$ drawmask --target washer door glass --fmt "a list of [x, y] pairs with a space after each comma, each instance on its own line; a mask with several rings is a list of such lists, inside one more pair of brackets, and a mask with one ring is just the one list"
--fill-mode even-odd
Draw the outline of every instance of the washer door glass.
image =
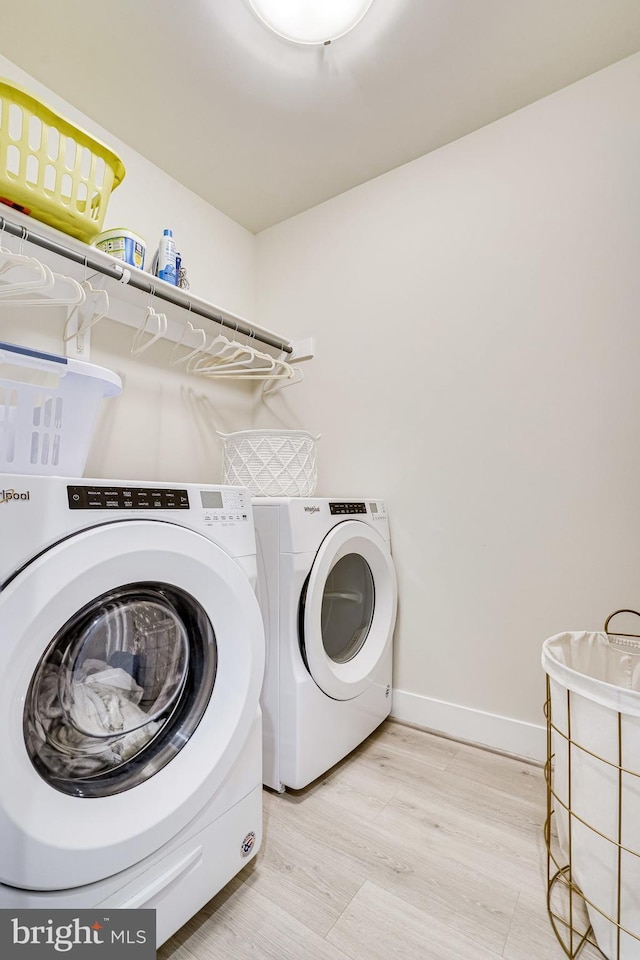
[[373, 619], [375, 594], [373, 576], [370, 567], [360, 554], [350, 553], [338, 560], [331, 570], [324, 587], [321, 612], [321, 628], [322, 640], [326, 653], [334, 663], [346, 663], [355, 657], [365, 642]]
[[85, 797], [106, 796], [122, 792], [146, 780], [169, 762], [189, 739], [205, 711], [213, 689], [216, 670], [216, 643], [212, 625], [200, 604], [185, 592], [169, 584], [136, 583], [108, 592], [85, 606], [57, 632], [29, 686], [24, 713], [25, 740], [31, 761], [45, 780], [64, 793]]

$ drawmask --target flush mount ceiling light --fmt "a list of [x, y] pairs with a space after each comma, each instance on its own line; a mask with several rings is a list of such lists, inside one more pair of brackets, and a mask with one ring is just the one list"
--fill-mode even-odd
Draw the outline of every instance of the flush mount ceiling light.
[[368, 11], [374, 0], [247, 0], [255, 13], [271, 30], [288, 40], [302, 44], [327, 44], [343, 36], [356, 26]]

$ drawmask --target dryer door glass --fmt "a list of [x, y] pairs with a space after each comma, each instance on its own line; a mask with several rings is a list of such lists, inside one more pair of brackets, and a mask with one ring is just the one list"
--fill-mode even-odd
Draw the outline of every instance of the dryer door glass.
[[197, 726], [211, 697], [216, 671], [216, 643], [211, 623], [200, 605], [184, 591], [166, 584], [140, 583], [128, 585], [95, 599], [64, 625], [50, 644], [30, 685], [24, 715], [25, 738], [29, 755], [40, 775], [60, 791], [77, 796], [108, 796], [138, 785], [160, 769], [184, 746]]
[[321, 614], [321, 629], [323, 646], [330, 659], [336, 663], [345, 663], [355, 657], [365, 642], [372, 622], [374, 609], [374, 581], [369, 565], [359, 554], [349, 553], [336, 562], [329, 574], [323, 591]]
[[387, 543], [368, 525], [360, 521], [348, 520], [337, 524], [324, 538], [314, 558], [307, 578], [302, 588], [298, 609], [299, 647], [303, 662], [318, 687], [332, 699], [347, 700], [359, 696], [389, 667], [392, 635], [395, 621], [397, 595], [395, 571]]

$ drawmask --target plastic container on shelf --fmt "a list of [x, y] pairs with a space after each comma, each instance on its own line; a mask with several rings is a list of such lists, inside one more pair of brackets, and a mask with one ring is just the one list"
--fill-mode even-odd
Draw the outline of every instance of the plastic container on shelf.
[[102, 398], [121, 394], [121, 380], [115, 373], [96, 365], [47, 353], [0, 341], [0, 472], [22, 474], [82, 476], [89, 450], [96, 417]]
[[158, 247], [157, 276], [161, 279], [171, 284], [177, 285], [176, 257], [176, 248], [171, 229], [165, 229]]
[[143, 271], [146, 252], [146, 245], [143, 238], [126, 228], [113, 228], [98, 235], [93, 242], [94, 246], [106, 253]]
[[110, 195], [125, 176], [125, 167], [115, 152], [19, 86], [0, 78], [0, 201], [89, 244], [101, 230]]
[[227, 434], [218, 432], [218, 436], [224, 441], [223, 471], [225, 483], [246, 486], [253, 496], [278, 496], [309, 497], [314, 494], [317, 483], [316, 441], [321, 438], [305, 431], [256, 429], [235, 432]]

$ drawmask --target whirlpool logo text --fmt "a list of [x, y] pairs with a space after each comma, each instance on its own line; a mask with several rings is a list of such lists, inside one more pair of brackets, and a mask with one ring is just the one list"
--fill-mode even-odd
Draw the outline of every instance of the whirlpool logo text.
[[139, 960], [150, 960], [156, 956], [155, 910], [112, 910], [104, 913], [93, 910], [57, 910], [47, 911], [35, 909], [31, 910], [0, 910], [0, 955], [15, 958], [22, 957], [26, 960], [72, 954], [75, 947], [80, 956], [87, 957], [87, 947], [99, 952], [101, 957], [114, 959], [123, 955], [134, 956]]
[[13, 489], [2, 489], [0, 492], [0, 504], [17, 500], [27, 501], [30, 500], [30, 491], [26, 491], [20, 492]]

